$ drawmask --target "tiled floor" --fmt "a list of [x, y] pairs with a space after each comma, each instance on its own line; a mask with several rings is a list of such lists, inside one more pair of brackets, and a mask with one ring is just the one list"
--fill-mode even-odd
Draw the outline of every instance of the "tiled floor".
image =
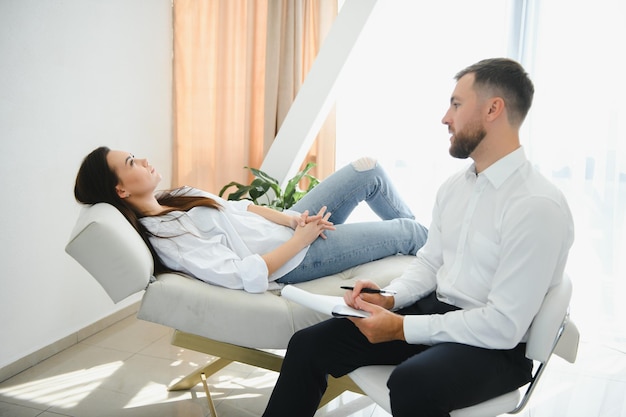
[[[50, 417], [54, 416], [91, 417], [167, 417], [171, 416], [202, 417], [210, 415], [202, 384], [189, 391], [167, 392], [167, 385], [212, 358], [205, 355], [171, 346], [169, 341], [172, 330], [130, 317], [0, 384], [0, 417]], [[593, 344], [582, 340], [578, 360], [573, 366], [557, 357], [551, 362], [530, 404], [521, 415], [527, 417], [626, 417], [626, 358], [624, 347]], [[218, 414], [222, 417], [248, 417], [261, 415], [276, 378], [276, 373], [240, 364], [232, 364], [209, 379]], [[347, 393], [317, 412], [316, 417], [384, 417], [389, 415], [376, 406], [366, 397]]]

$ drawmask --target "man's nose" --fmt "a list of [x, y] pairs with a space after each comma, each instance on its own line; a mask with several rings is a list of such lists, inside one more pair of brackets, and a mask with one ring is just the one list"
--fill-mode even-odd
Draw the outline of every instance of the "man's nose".
[[441, 121], [441, 123], [445, 125], [446, 124], [448, 123], [446, 123], [447, 111], [442, 118]]
[[447, 111], [444, 115], [442, 119], [441, 118], [441, 123], [445, 125], [450, 125], [449, 111]]

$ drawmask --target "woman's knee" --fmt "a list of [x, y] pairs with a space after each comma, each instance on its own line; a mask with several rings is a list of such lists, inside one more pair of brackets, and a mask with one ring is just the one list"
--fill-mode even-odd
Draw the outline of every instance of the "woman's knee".
[[370, 170], [376, 167], [377, 163], [377, 159], [370, 157], [363, 157], [358, 159], [351, 162], [351, 164], [356, 171], [365, 171]]

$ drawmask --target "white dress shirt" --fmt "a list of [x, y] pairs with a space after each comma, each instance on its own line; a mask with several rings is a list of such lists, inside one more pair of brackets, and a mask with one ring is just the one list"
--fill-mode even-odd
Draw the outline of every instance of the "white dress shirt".
[[234, 289], [243, 289], [248, 292], [259, 293], [266, 291], [274, 281], [300, 264], [308, 249], [308, 246], [268, 277], [268, 267], [260, 255], [270, 252], [291, 238], [294, 233], [293, 229], [275, 223], [247, 210], [251, 202], [247, 200], [235, 201], [227, 201], [215, 195], [196, 189], [185, 187], [177, 192], [181, 195], [205, 196], [212, 198], [223, 207], [219, 210], [207, 207], [195, 207], [186, 212], [175, 211], [159, 216], [144, 217], [139, 219], [152, 235], [148, 238], [164, 264], [173, 270], [185, 273], [208, 283]]
[[397, 291], [394, 309], [403, 308], [436, 290], [438, 300], [462, 308], [442, 315], [404, 316], [404, 337], [409, 343], [430, 345], [445, 342], [453, 342], [493, 349], [511, 349], [525, 339], [527, 331], [549, 288], [560, 282], [574, 237], [574, 225], [568, 205], [562, 193], [535, 169], [526, 158], [523, 148], [519, 148], [476, 176], [474, 165], [448, 179], [439, 189], [433, 211], [433, 218], [426, 244], [418, 253], [416, 259], [401, 277], [394, 280], [387, 288]]

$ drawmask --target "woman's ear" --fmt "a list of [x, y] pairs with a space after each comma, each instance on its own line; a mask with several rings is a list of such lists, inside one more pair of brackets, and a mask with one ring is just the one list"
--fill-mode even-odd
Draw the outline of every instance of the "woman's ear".
[[122, 198], [122, 199], [130, 197], [130, 194], [126, 192], [123, 188], [118, 185], [115, 187], [118, 197]]

